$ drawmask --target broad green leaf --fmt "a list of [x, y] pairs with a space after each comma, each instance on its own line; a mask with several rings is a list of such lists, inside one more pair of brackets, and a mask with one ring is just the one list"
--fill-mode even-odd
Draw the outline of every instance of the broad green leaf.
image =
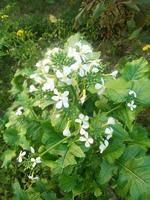
[[130, 139], [128, 134], [126, 130], [124, 130], [122, 126], [120, 124], [117, 124], [113, 125], [113, 131], [114, 129], [113, 136], [114, 140], [118, 140], [123, 142], [124, 141], [128, 141]]
[[27, 193], [22, 190], [18, 181], [16, 180], [14, 184], [13, 185], [14, 199], [17, 200], [30, 200], [27, 194]]
[[60, 134], [56, 133], [50, 125], [50, 123], [46, 122], [42, 124], [43, 135], [42, 138], [42, 143], [48, 145], [46, 146], [51, 146], [51, 145], [55, 144], [61, 140], [62, 138]]
[[105, 183], [109, 182], [109, 181], [112, 177], [113, 176], [113, 172], [116, 168], [115, 165], [113, 165], [109, 163], [105, 160], [103, 160], [100, 166], [101, 168], [97, 178], [98, 183], [101, 185], [105, 184]]
[[118, 159], [123, 153], [125, 149], [125, 145], [120, 143], [120, 145], [118, 142], [114, 143], [116, 142], [109, 144], [109, 146], [107, 148], [104, 152], [104, 158], [110, 163], [114, 163], [116, 159]]
[[67, 152], [66, 154], [65, 154], [62, 167], [64, 168], [70, 165], [74, 165], [78, 163], [76, 161], [74, 155], [72, 155], [72, 153], [68, 151]]
[[16, 155], [15, 150], [11, 150], [9, 149], [5, 151], [2, 156], [3, 160], [3, 162], [2, 167], [8, 168], [6, 167], [8, 167], [8, 163], [9, 165], [11, 161]]
[[72, 144], [70, 147], [69, 151], [76, 157], [83, 158], [81, 157], [85, 157], [85, 155], [81, 148], [77, 145], [76, 144]]
[[[120, 167], [119, 176], [117, 186], [118, 184], [118, 190], [121, 195], [122, 192], [125, 196], [126, 195], [130, 194], [132, 200], [145, 199], [150, 199], [150, 157], [146, 156], [144, 157], [142, 157], [131, 159], [125, 162], [119, 162], [118, 160], [118, 164]], [[125, 186], [126, 188], [123, 187]]]
[[71, 190], [75, 187], [76, 183], [77, 176], [76, 175], [72, 175], [64, 174], [60, 176], [59, 180], [59, 184], [61, 188], [62, 188], [64, 192], [68, 192], [73, 191]]
[[131, 142], [128, 144], [132, 145], [132, 144], [134, 145], [135, 144], [141, 148], [145, 149], [145, 152], [150, 146], [150, 140], [148, 136], [148, 132], [141, 126], [137, 126], [137, 124], [133, 129], [131, 133], [130, 132]]
[[16, 145], [17, 144], [19, 140], [19, 136], [17, 131], [15, 131], [17, 130], [13, 128], [10, 128], [6, 129], [6, 131], [4, 133], [3, 137], [6, 143], [10, 145]]
[[150, 105], [150, 80], [148, 79], [143, 79], [139, 81], [135, 81], [134, 83], [133, 90], [136, 92], [137, 96], [136, 100], [139, 104], [144, 105]]
[[106, 92], [106, 96], [112, 101], [116, 103], [124, 102], [126, 99], [127, 94], [128, 96], [128, 91], [129, 83], [125, 81], [126, 80], [119, 78], [121, 79], [113, 80], [112, 80], [106, 83], [105, 86], [107, 90]]
[[142, 57], [136, 60], [131, 61], [133, 62], [127, 62], [124, 67], [122, 73], [123, 77], [127, 80], [129, 81], [130, 80], [136, 80], [140, 79], [144, 77], [148, 71], [148, 63], [145, 58]]

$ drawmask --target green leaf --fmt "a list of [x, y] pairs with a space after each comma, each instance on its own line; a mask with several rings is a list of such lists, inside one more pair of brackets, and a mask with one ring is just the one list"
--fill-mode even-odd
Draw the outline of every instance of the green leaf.
[[15, 150], [12, 150], [8, 149], [8, 150], [4, 152], [2, 156], [3, 162], [2, 167], [3, 167], [7, 168], [9, 163], [10, 163], [12, 159], [16, 156]]
[[17, 133], [16, 129], [12, 128], [10, 128], [6, 129], [6, 131], [4, 133], [3, 137], [6, 143], [10, 145], [16, 145], [18, 143], [19, 137], [18, 133]]
[[46, 122], [42, 124], [42, 128], [44, 133], [42, 137], [42, 143], [48, 146], [52, 146], [52, 145], [57, 143], [58, 142], [62, 139], [61, 135], [55, 132], [52, 127], [51, 127], [49, 122]]
[[114, 129], [113, 136], [114, 140], [118, 140], [123, 142], [124, 141], [128, 141], [129, 139], [129, 135], [128, 134], [123, 128], [120, 124], [116, 124], [114, 125], [113, 126], [113, 131]]
[[74, 165], [78, 163], [76, 161], [74, 155], [72, 155], [72, 153], [68, 151], [67, 152], [66, 154], [65, 154], [62, 167], [64, 168], [70, 165]]
[[18, 181], [16, 180], [14, 184], [13, 185], [14, 199], [17, 200], [29, 200], [29, 198], [27, 194], [28, 193], [26, 193], [22, 190]]
[[68, 192], [73, 191], [71, 190], [75, 187], [76, 183], [77, 176], [76, 175], [72, 175], [64, 174], [60, 176], [59, 181], [60, 186], [63, 190], [64, 192]]
[[107, 90], [106, 93], [106, 95], [110, 100], [115, 102], [116, 103], [124, 102], [126, 99], [127, 94], [128, 96], [128, 91], [129, 83], [125, 81], [126, 80], [119, 78], [121, 79], [113, 80], [112, 80], [106, 83], [105, 86]]
[[110, 182], [108, 181], [112, 178], [113, 172], [116, 168], [115, 166], [109, 163], [105, 160], [103, 160], [101, 164], [101, 167], [100, 172], [98, 176], [97, 180], [100, 185], [102, 185], [108, 182]]
[[141, 57], [140, 59], [134, 60], [132, 62], [128, 62], [126, 63], [124, 68], [122, 72], [123, 77], [127, 80], [136, 80], [140, 79], [144, 77], [148, 71], [148, 63], [145, 58]]
[[139, 81], [135, 81], [134, 84], [133, 89], [136, 93], [137, 95], [136, 102], [137, 102], [142, 105], [150, 105], [150, 80], [148, 79], [143, 79]]
[[118, 162], [118, 163], [120, 167], [118, 182], [118, 189], [120, 196], [121, 194], [125, 195], [130, 194], [132, 200], [145, 199], [150, 199], [150, 157], [146, 156], [144, 157], [142, 157], [131, 159], [125, 162]]
[[109, 144], [108, 148], [104, 151], [104, 158], [110, 163], [114, 163], [116, 159], [118, 159], [123, 153], [125, 149], [125, 145], [120, 143], [121, 144], [117, 143], [119, 142], [115, 143], [116, 142]]
[[130, 134], [131, 140], [132, 138], [131, 145], [133, 144], [134, 146], [134, 144], [138, 145], [139, 148], [145, 149], [146, 152], [148, 147], [149, 149], [150, 145], [150, 140], [148, 136], [148, 132], [143, 128], [145, 127], [139, 126], [136, 125], [133, 129], [131, 133]]
[[77, 145], [76, 144], [72, 144], [70, 147], [69, 151], [76, 157], [83, 158], [81, 157], [85, 157], [85, 155], [81, 148]]

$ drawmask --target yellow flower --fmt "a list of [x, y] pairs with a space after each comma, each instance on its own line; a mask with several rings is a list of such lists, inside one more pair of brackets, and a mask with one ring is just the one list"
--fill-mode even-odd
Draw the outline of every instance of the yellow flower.
[[21, 29], [17, 31], [16, 35], [19, 37], [23, 37], [25, 35], [25, 31], [22, 29]]
[[148, 51], [146, 50], [150, 49], [150, 44], [145, 45], [142, 49], [144, 51]]

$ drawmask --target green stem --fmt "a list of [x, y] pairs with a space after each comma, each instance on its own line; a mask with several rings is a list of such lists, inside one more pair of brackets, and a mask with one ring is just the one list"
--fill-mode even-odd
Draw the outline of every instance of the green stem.
[[106, 114], [108, 114], [115, 110], [117, 110], [121, 105], [120, 103], [119, 105], [110, 110], [111, 111], [106, 112]]
[[49, 151], [53, 149], [60, 144], [64, 142], [69, 138], [67, 137], [64, 138], [55, 144], [50, 147], [42, 153], [41, 152], [40, 157], [42, 156]]

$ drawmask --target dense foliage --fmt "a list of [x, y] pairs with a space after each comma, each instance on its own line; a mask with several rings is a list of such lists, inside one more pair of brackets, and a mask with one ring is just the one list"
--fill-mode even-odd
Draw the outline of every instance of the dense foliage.
[[15, 168], [16, 180], [13, 184], [15, 199], [32, 199], [33, 195], [40, 199], [70, 199], [86, 197], [94, 199], [108, 199], [115, 195], [119, 197], [131, 199], [150, 198], [149, 187], [149, 169], [150, 157], [146, 154], [150, 145], [149, 135], [145, 128], [138, 124], [136, 120], [139, 114], [144, 108], [150, 104], [150, 97], [148, 73], [148, 64], [146, 60], [142, 58], [125, 63], [124, 67], [109, 73], [107, 72], [98, 52], [94, 52], [90, 45], [77, 35], [75, 35], [68, 40], [63, 49], [58, 48], [48, 49], [44, 54], [43, 59], [37, 62], [35, 69], [29, 69], [17, 70], [13, 82], [12, 92], [17, 99], [7, 113], [8, 120], [5, 125], [6, 129], [3, 134], [4, 140], [8, 145], [7, 149], [3, 154], [3, 167], [8, 167]]
[[[149, 113], [150, 97], [149, 87], [150, 83], [149, 62], [150, 49], [149, 30], [149, 1], [128, 1], [114, 0], [108, 1], [98, 0], [94, 1], [82, 0], [75, 1], [69, 0], [35, 0], [1, 0], [0, 5], [0, 136], [1, 141], [0, 156], [1, 169], [0, 174], [0, 199], [30, 200], [34, 199], [57, 200], [97, 200], [125, 200], [150, 200], [149, 186], [150, 182], [150, 159], [149, 154], [150, 140], [149, 127], [150, 117]], [[80, 31], [81, 34], [73, 34]]]

